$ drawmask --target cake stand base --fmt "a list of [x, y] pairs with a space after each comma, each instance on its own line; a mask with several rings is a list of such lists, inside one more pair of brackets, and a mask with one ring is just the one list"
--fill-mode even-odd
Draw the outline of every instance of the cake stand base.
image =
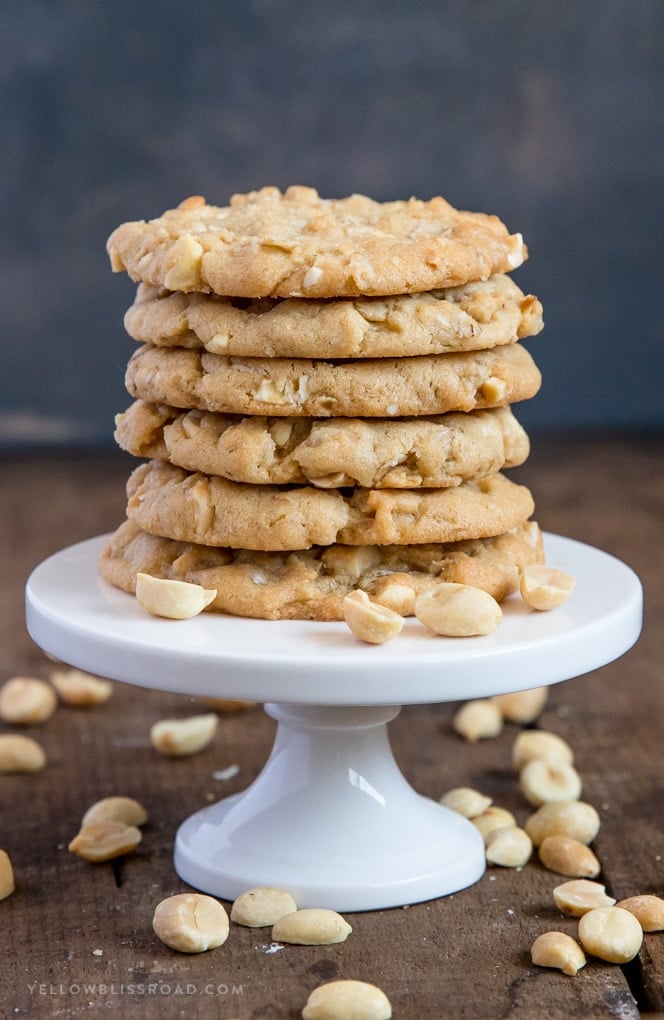
[[133, 597], [106, 584], [96, 570], [103, 537], [63, 550], [37, 567], [27, 584], [27, 623], [32, 637], [44, 650], [75, 666], [122, 681], [185, 694], [261, 701], [278, 723], [276, 743], [264, 770], [245, 792], [199, 811], [180, 826], [175, 847], [175, 866], [180, 876], [196, 888], [230, 900], [249, 887], [271, 884], [288, 888], [301, 906], [325, 906], [348, 911], [403, 905], [454, 892], [476, 881], [484, 871], [484, 843], [472, 823], [413, 791], [402, 775], [389, 748], [386, 723], [400, 711], [395, 705], [464, 700], [556, 683], [600, 667], [623, 654], [638, 638], [643, 613], [640, 580], [626, 565], [599, 550], [557, 536], [546, 535], [547, 560], [578, 579], [570, 600], [551, 613], [533, 613], [516, 595], [504, 601], [501, 627], [483, 638], [441, 639], [410, 618], [397, 641], [371, 647], [358, 642], [343, 623], [251, 620], [207, 613], [187, 621], [170, 621], [148, 616]]
[[300, 906], [319, 906], [345, 911], [358, 911], [408, 904], [455, 892], [479, 880], [485, 869], [484, 843], [477, 829], [463, 817], [417, 793], [407, 784], [391, 753], [386, 724], [400, 712], [398, 707], [369, 707], [339, 708], [268, 704], [265, 710], [279, 722], [274, 748], [265, 768], [247, 791], [197, 812], [180, 827], [175, 844], [175, 867], [180, 877], [195, 887], [230, 901], [257, 883], [287, 888]]

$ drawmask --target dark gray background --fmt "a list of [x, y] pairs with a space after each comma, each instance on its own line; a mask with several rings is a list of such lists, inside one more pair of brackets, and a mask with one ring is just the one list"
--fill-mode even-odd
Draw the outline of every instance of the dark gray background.
[[660, 0], [482, 0], [448, 3], [440, 1], [208, 0], [189, 3], [130, 0], [22, 0], [0, 4], [0, 78], [2, 93], [0, 270], [3, 283], [2, 368], [0, 383], [0, 445], [10, 448], [28, 443], [111, 444], [112, 416], [129, 402], [123, 388], [124, 365], [135, 345], [122, 333], [122, 316], [133, 292], [127, 277], [111, 275], [105, 252], [105, 238], [122, 220], [152, 217], [194, 192], [223, 205], [231, 193], [270, 184], [309, 183], [329, 197], [360, 191], [381, 199], [442, 194], [459, 207], [496, 212], [528, 241], [532, 260], [516, 274], [521, 286], [538, 294], [544, 303], [547, 329], [529, 345], [545, 376], [542, 392], [516, 412], [529, 428], [623, 427], [661, 429], [664, 424], [664, 347], [661, 334], [664, 134], [661, 115], [664, 90], [664, 2]]

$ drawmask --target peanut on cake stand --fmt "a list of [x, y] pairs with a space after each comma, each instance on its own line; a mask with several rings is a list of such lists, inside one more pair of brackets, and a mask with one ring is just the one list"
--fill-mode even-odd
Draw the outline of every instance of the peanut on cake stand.
[[503, 603], [504, 619], [496, 632], [477, 638], [445, 639], [431, 633], [415, 620], [408, 620], [400, 637], [380, 647], [360, 644], [343, 623], [273, 622], [206, 613], [178, 623], [149, 616], [131, 596], [112, 587], [99, 577], [96, 565], [103, 539], [93, 539], [62, 551], [36, 567], [27, 584], [27, 624], [32, 638], [46, 651], [79, 668], [122, 681], [166, 691], [260, 701], [278, 724], [273, 751], [258, 778], [245, 791], [196, 812], [181, 824], [175, 843], [175, 868], [181, 878], [198, 889], [228, 900], [256, 885], [285, 886], [301, 905], [356, 911], [404, 905], [452, 893], [477, 881], [485, 870], [485, 852], [481, 835], [468, 820], [411, 789], [391, 753], [386, 726], [404, 704], [445, 702], [493, 695], [563, 681], [600, 667], [625, 653], [639, 637], [642, 614], [641, 582], [626, 565], [598, 549], [561, 537], [546, 535], [547, 560], [578, 579], [570, 600], [551, 612], [537, 613], [513, 595]]

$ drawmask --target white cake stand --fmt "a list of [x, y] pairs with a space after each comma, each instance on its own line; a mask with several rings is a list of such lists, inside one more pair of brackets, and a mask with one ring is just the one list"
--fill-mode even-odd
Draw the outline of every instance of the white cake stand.
[[289, 888], [299, 904], [351, 911], [390, 907], [429, 899], [459, 890], [480, 879], [485, 867], [484, 844], [476, 828], [464, 818], [413, 791], [399, 771], [388, 744], [387, 723], [398, 714], [400, 705], [461, 700], [556, 683], [599, 667], [623, 654], [639, 638], [643, 598], [639, 579], [626, 565], [597, 549], [552, 535], [546, 536], [547, 561], [578, 578], [574, 593], [564, 605], [549, 613], [530, 611], [516, 595], [504, 602], [504, 621], [493, 635], [451, 640], [430, 634], [416, 620], [408, 621], [400, 637], [381, 647], [360, 644], [343, 623], [272, 622], [210, 614], [179, 622], [149, 617], [132, 597], [108, 585], [97, 574], [96, 561], [104, 538], [90, 540], [56, 554], [35, 569], [27, 584], [27, 624], [32, 638], [46, 651], [75, 666], [123, 681], [167, 691], [261, 701], [279, 724], [273, 751], [261, 774], [247, 790], [197, 812], [180, 826], [175, 845], [175, 867], [181, 878], [197, 888], [229, 900], [257, 884]]

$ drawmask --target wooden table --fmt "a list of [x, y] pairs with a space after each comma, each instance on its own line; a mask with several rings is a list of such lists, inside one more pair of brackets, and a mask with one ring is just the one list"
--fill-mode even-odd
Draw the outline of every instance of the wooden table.
[[[149, 745], [149, 726], [159, 718], [195, 713], [201, 706], [194, 698], [151, 692], [118, 683], [109, 703], [92, 711], [60, 707], [50, 721], [27, 731], [43, 743], [49, 763], [41, 774], [0, 777], [0, 842], [14, 862], [17, 892], [0, 904], [0, 1000], [3, 1017], [78, 1017], [107, 1011], [119, 1017], [296, 1020], [313, 986], [336, 977], [360, 978], [380, 984], [391, 1000], [395, 1017], [410, 1020], [430, 1018], [631, 1018], [664, 1010], [664, 934], [646, 935], [640, 956], [625, 969], [592, 960], [574, 979], [530, 965], [529, 948], [537, 934], [553, 928], [575, 932], [575, 922], [558, 913], [550, 895], [560, 879], [533, 861], [520, 871], [491, 868], [477, 885], [454, 896], [405, 908], [352, 915], [353, 935], [340, 946], [270, 948], [270, 931], [233, 927], [227, 944], [213, 952], [190, 957], [171, 952], [151, 933], [153, 906], [163, 897], [186, 889], [172, 868], [172, 843], [177, 824], [197, 807], [244, 788], [258, 773], [271, 747], [274, 723], [259, 709], [222, 716], [214, 743], [200, 755], [184, 760], [163, 759]], [[623, 659], [594, 673], [555, 687], [539, 725], [556, 731], [573, 745], [586, 799], [599, 809], [603, 824], [595, 844], [608, 888], [617, 899], [639, 892], [664, 893], [662, 722], [664, 707], [664, 439], [618, 437], [535, 439], [529, 464], [512, 474], [532, 487], [542, 527], [601, 547], [629, 563], [644, 580], [646, 607], [642, 640]], [[48, 677], [53, 667], [24, 631], [23, 586], [31, 568], [58, 548], [114, 527], [124, 517], [124, 481], [131, 463], [122, 457], [54, 456], [4, 460], [0, 496], [4, 536], [0, 592], [0, 682], [15, 674]], [[529, 812], [510, 768], [510, 749], [518, 728], [508, 723], [500, 736], [471, 746], [450, 729], [454, 705], [406, 708], [390, 728], [395, 754], [408, 780], [423, 794], [436, 798], [456, 784], [477, 786], [524, 821]], [[66, 850], [84, 810], [98, 798], [116, 793], [137, 796], [151, 815], [138, 851], [114, 864], [90, 865]], [[240, 772], [230, 780], [213, 779], [213, 772], [237, 763]], [[535, 675], [523, 678], [524, 687], [537, 685]]]

